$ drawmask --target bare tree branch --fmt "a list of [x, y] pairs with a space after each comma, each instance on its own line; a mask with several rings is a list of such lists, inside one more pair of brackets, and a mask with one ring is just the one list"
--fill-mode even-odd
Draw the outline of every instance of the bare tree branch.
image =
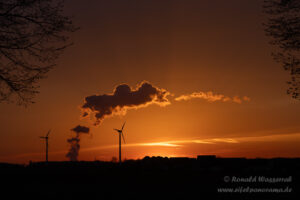
[[16, 102], [22, 105], [26, 105], [33, 103], [33, 99], [38, 92], [38, 81], [46, 76], [47, 72], [55, 65], [55, 62], [64, 49], [73, 44], [69, 40], [68, 33], [76, 31], [78, 28], [74, 26], [70, 18], [63, 15], [64, 0], [0, 0], [0, 102]]
[[300, 99], [299, 93], [300, 93], [300, 0], [264, 0], [264, 11], [268, 16], [268, 21], [264, 25], [266, 34], [271, 38], [270, 43], [275, 46], [279, 49], [277, 52], [273, 52], [272, 54], [275, 61], [281, 63], [284, 69], [290, 72], [291, 80], [286, 82], [289, 86], [287, 93], [296, 99]]

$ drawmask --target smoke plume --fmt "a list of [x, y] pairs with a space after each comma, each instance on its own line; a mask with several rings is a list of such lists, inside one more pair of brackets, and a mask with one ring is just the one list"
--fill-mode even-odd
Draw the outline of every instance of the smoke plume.
[[104, 119], [113, 115], [118, 115], [125, 114], [128, 109], [136, 109], [147, 106], [152, 104], [156, 104], [162, 106], [170, 104], [169, 99], [168, 101], [167, 96], [171, 94], [163, 89], [157, 88], [148, 82], [144, 81], [138, 85], [136, 89], [132, 89], [128, 84], [122, 84], [117, 86], [112, 94], [108, 94], [87, 96], [85, 99], [85, 103], [82, 105], [83, 113], [83, 117], [89, 116], [91, 117], [95, 117], [95, 125], [99, 125]]
[[79, 125], [74, 128], [70, 130], [72, 131], [76, 134], [75, 137], [73, 137], [67, 140], [67, 141], [70, 145], [70, 147], [69, 151], [66, 155], [66, 157], [70, 159], [70, 161], [77, 161], [78, 156], [79, 154], [80, 144], [80, 135], [83, 134], [88, 134], [89, 132], [89, 128], [84, 126]]
[[250, 98], [246, 96], [242, 97], [244, 98], [237, 97], [239, 96], [230, 97], [220, 94], [214, 94], [214, 93], [210, 91], [208, 92], [195, 92], [191, 94], [183, 95], [180, 96], [175, 98], [176, 101], [185, 101], [193, 99], [203, 99], [208, 101], [209, 102], [221, 101], [224, 102], [232, 102], [241, 104], [244, 101], [250, 101]]

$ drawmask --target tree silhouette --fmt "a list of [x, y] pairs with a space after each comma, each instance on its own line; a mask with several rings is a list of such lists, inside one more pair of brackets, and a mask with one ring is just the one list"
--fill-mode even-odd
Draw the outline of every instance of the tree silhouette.
[[264, 0], [264, 11], [268, 16], [268, 21], [264, 25], [266, 34], [271, 38], [270, 43], [278, 47], [278, 51], [272, 53], [274, 60], [278, 62], [283, 66], [285, 70], [289, 71], [291, 76], [291, 80], [287, 82], [289, 86], [287, 93], [296, 99], [300, 100], [300, 95], [299, 97], [300, 89], [299, 90], [300, 82], [300, 0]]
[[67, 33], [76, 31], [77, 29], [72, 23], [71, 19], [63, 14], [63, 8], [64, 4], [63, 0], [0, 0], [0, 102], [15, 102], [21, 105], [27, 105], [33, 103], [33, 98], [38, 92], [38, 86], [37, 84], [40, 79], [45, 77], [46, 73], [55, 65], [55, 61], [65, 48], [71, 45]]

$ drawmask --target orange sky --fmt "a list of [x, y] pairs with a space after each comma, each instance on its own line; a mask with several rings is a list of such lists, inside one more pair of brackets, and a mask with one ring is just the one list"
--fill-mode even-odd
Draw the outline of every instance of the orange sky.
[[[147, 155], [176, 156], [188, 156], [195, 157], [199, 154], [214, 154], [218, 156], [259, 157], [299, 157], [300, 127], [300, 103], [286, 95], [288, 75], [270, 56], [272, 49], [261, 25], [265, 18], [261, 11], [261, 0], [246, 1], [232, 0], [207, 0], [203, 1], [189, 0], [182, 1], [178, 0], [153, 1], [137, 0], [125, 1], [121, 0], [101, 1], [92, 0], [87, 3], [77, 0], [67, 0], [66, 12], [74, 17], [74, 22], [82, 28], [72, 36], [74, 46], [67, 49], [58, 61], [58, 66], [49, 73], [47, 78], [40, 82], [40, 93], [35, 99], [37, 103], [26, 108], [10, 104], [0, 104], [0, 162], [10, 162], [25, 163], [30, 160], [39, 161], [44, 159], [44, 142], [38, 139], [51, 128], [52, 132], [49, 141], [49, 160], [67, 160], [65, 155], [70, 145], [65, 141], [73, 135], [70, 129], [80, 124], [91, 128], [90, 135], [81, 136], [81, 147], [78, 160], [110, 160], [114, 156], [118, 157], [118, 137], [112, 128], [119, 128], [126, 119], [125, 135], [126, 143], [123, 149], [123, 158], [141, 158]], [[82, 113], [80, 108], [84, 103], [84, 98], [93, 95], [111, 94], [119, 84], [126, 83], [134, 90], [144, 79], [159, 88], [169, 91], [173, 96], [169, 96], [170, 105], [163, 107], [154, 104], [143, 108], [127, 110], [127, 115], [108, 117], [98, 126], [94, 126], [90, 120], [80, 119]], [[211, 101], [207, 98], [192, 98], [176, 102], [176, 97], [193, 94], [198, 97], [209, 92], [232, 98], [232, 101]], [[243, 100], [240, 104], [233, 101], [234, 96], [239, 96]], [[244, 95], [251, 100], [243, 101]]]

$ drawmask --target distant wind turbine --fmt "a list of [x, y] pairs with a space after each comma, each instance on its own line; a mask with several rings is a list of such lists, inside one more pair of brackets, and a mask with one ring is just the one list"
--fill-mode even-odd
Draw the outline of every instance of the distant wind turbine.
[[121, 129], [112, 129], [118, 132], [119, 134], [119, 162], [121, 165], [122, 160], [121, 162], [121, 136], [123, 139], [125, 145], [125, 141], [123, 131], [124, 127], [126, 122], [125, 121]]
[[50, 137], [48, 137], [51, 131], [51, 128], [46, 135], [47, 136], [42, 136], [39, 138], [45, 139], [46, 143], [46, 161], [48, 164], [48, 138]]

